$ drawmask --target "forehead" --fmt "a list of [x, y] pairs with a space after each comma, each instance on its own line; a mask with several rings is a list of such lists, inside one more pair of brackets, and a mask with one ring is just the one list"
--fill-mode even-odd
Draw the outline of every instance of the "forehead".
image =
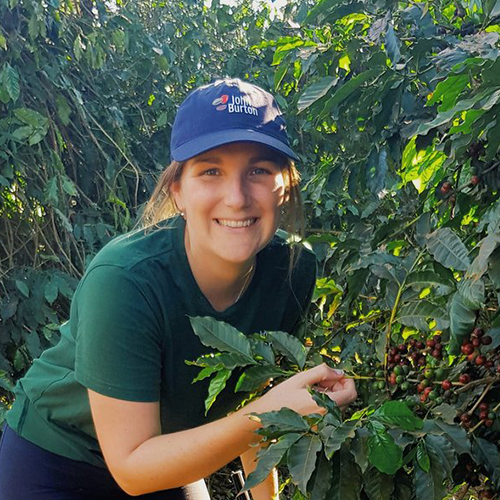
[[226, 144], [206, 151], [188, 160], [188, 162], [206, 159], [217, 159], [222, 160], [227, 157], [240, 156], [253, 160], [264, 160], [271, 161], [282, 166], [286, 164], [286, 159], [282, 154], [271, 148], [259, 143], [249, 142], [236, 142], [234, 143]]

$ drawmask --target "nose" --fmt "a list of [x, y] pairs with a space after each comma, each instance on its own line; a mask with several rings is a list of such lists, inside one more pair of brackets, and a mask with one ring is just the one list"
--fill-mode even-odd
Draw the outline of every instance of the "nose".
[[229, 178], [227, 183], [224, 202], [227, 206], [235, 210], [240, 210], [249, 206], [250, 202], [250, 191], [248, 181], [245, 176], [235, 174]]

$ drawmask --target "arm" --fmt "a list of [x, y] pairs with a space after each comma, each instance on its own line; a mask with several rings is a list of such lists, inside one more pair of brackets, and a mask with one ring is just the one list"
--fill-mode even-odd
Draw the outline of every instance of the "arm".
[[189, 430], [161, 435], [159, 421], [159, 403], [141, 403], [114, 399], [89, 390], [89, 399], [97, 435], [104, 457], [113, 477], [128, 494], [135, 495], [182, 486], [207, 476], [247, 451], [249, 445], [258, 441], [259, 437], [254, 432], [260, 424], [248, 418], [249, 412], [261, 413], [288, 407], [302, 414], [322, 412], [308, 392], [307, 387], [319, 385], [341, 406], [350, 403], [356, 396], [354, 382], [323, 364], [310, 370], [300, 373], [278, 385], [262, 397], [240, 410], [222, 419]]
[[[253, 500], [279, 500], [278, 489], [279, 491], [279, 486], [277, 470], [273, 469], [272, 473], [260, 484], [253, 488], [251, 492]], [[256, 456], [261, 447], [257, 446], [251, 447], [243, 454], [240, 457], [246, 477], [256, 468]]]

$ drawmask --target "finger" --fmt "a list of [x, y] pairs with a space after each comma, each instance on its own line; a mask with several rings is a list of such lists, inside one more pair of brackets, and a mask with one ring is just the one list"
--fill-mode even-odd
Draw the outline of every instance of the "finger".
[[343, 378], [344, 374], [343, 370], [332, 369], [325, 364], [322, 364], [301, 373], [301, 381], [304, 385], [308, 386], [315, 385], [321, 385], [324, 387], [330, 385], [328, 382], [332, 382]]

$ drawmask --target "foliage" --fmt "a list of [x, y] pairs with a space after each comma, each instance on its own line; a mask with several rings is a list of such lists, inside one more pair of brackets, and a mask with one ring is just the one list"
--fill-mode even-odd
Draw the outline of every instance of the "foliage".
[[[499, 0], [432, 0], [417, 3], [361, 0], [328, 0], [289, 2], [281, 19], [272, 21], [268, 8], [253, 9], [247, 1], [236, 7], [192, 1], [160, 3], [133, 2], [0, 0], [0, 398], [2, 406], [10, 403], [12, 383], [25, 372], [32, 358], [58, 339], [57, 325], [68, 317], [70, 297], [89, 260], [114, 234], [131, 229], [161, 170], [168, 161], [168, 141], [175, 108], [190, 89], [221, 75], [240, 76], [275, 91], [286, 114], [294, 149], [299, 153], [309, 225], [306, 243], [314, 248], [321, 268], [306, 335], [300, 344], [283, 332], [260, 332], [247, 339], [228, 331], [211, 323], [197, 332], [219, 353], [194, 361], [203, 369], [199, 377], [212, 376], [211, 399], [215, 399], [233, 370], [241, 370], [238, 388], [252, 397], [269, 378], [277, 380], [325, 359], [359, 380], [360, 401], [344, 419], [329, 405], [327, 416], [296, 417], [285, 411], [262, 417], [262, 438], [271, 442], [259, 465], [261, 471], [278, 463], [289, 469], [296, 498], [438, 499], [464, 485], [499, 485], [498, 417], [489, 428], [477, 413], [482, 402], [496, 410], [498, 387], [496, 368], [500, 339], [499, 292], [500, 226], [500, 61], [499, 57], [500, 7]], [[427, 370], [441, 372], [452, 384], [450, 397], [433, 374], [434, 399], [417, 393]], [[481, 328], [492, 343], [477, 346], [474, 328]], [[419, 354], [405, 365], [409, 373], [395, 374], [406, 355]], [[426, 346], [427, 339], [441, 345], [441, 350]], [[477, 380], [458, 382], [463, 373]], [[489, 486], [479, 486], [485, 499]], [[424, 343], [418, 350], [411, 341]]]
[[69, 302], [78, 280], [97, 251], [115, 235], [131, 229], [141, 206], [151, 193], [157, 176], [169, 161], [168, 141], [176, 107], [189, 90], [216, 77], [232, 74], [251, 79], [258, 78], [262, 60], [246, 48], [260, 42], [264, 32], [276, 30], [268, 21], [269, 12], [265, 9], [254, 11], [244, 4], [234, 9], [214, 2], [209, 9], [200, 2], [149, 4], [144, 2], [112, 3], [67, 0], [50, 2], [34, 0], [0, 0], [0, 326], [2, 333], [0, 348], [0, 399], [4, 405], [9, 403], [11, 383], [24, 373], [33, 358], [59, 339], [57, 325], [68, 318]]
[[[499, 15], [497, 2], [446, 2], [406, 3], [320, 0], [311, 8], [289, 7], [297, 23], [294, 34], [261, 43], [257, 50], [273, 52], [276, 88], [284, 94], [296, 144], [305, 168], [306, 194], [311, 230], [305, 242], [314, 247], [322, 268], [305, 342], [314, 365], [319, 356], [341, 366], [359, 381], [359, 431], [344, 443], [326, 466], [325, 441], [317, 420], [304, 435], [317, 452], [315, 466], [307, 470], [308, 476], [294, 474], [296, 459], [290, 451], [297, 441], [285, 449], [277, 429], [286, 429], [285, 418], [269, 430], [280, 450], [261, 466], [284, 464], [301, 494], [316, 498], [442, 498], [457, 485], [479, 487], [481, 496], [488, 499], [498, 487], [498, 409], [499, 281], [498, 274], [500, 153], [500, 102]], [[389, 432], [371, 418], [383, 405], [404, 399], [425, 422], [422, 431], [407, 431], [399, 424]], [[314, 491], [315, 474], [320, 473], [333, 485], [342, 481], [341, 472], [336, 472], [335, 459], [345, 466], [357, 456], [350, 468], [350, 491]], [[492, 460], [477, 449], [479, 442], [490, 448]], [[492, 419], [477, 413], [481, 404], [488, 406]], [[437, 352], [426, 344], [427, 340], [439, 345]], [[359, 477], [358, 489], [353, 489], [352, 477]], [[474, 380], [460, 383], [461, 373]], [[452, 385], [446, 394], [443, 377]], [[399, 376], [400, 362], [408, 368]], [[424, 343], [419, 350], [410, 343]], [[480, 335], [488, 337], [483, 346]]]

